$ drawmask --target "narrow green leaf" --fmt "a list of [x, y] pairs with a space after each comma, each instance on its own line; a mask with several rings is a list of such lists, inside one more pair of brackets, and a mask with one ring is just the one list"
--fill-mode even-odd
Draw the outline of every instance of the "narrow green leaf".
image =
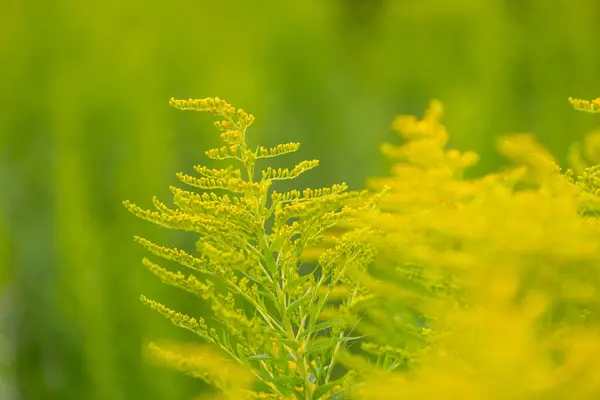
[[270, 300], [274, 303], [277, 304], [277, 300], [275, 296], [273, 294], [266, 291], [262, 291], [260, 290], [257, 292]]
[[261, 285], [264, 284], [256, 278], [250, 275], [245, 272], [241, 271], [242, 275], [243, 275], [252, 281]]
[[334, 393], [330, 398], [329, 400], [338, 400], [347, 399], [348, 395], [346, 390], [344, 389], [338, 392]]
[[283, 344], [295, 350], [297, 349], [298, 343], [295, 341], [291, 339], [279, 339], [278, 342]]
[[309, 377], [309, 382], [312, 383], [316, 382], [320, 375], [320, 367], [318, 371], [317, 369], [318, 368], [314, 366], [312, 362], [309, 362], [308, 365], [309, 368], [311, 373]]
[[340, 323], [341, 322], [338, 318], [333, 320], [327, 321], [319, 323], [313, 327], [313, 333], [315, 333], [322, 330], [330, 328]]
[[362, 338], [363, 336], [358, 336], [354, 337], [339, 337], [319, 339], [312, 341], [307, 347], [306, 352], [309, 353], [329, 347], [334, 343], [338, 343], [339, 342], [343, 343]]
[[309, 300], [304, 296], [296, 300], [290, 304], [288, 306], [286, 309], [286, 313], [291, 314], [294, 310], [302, 305], [305, 301], [305, 300]]
[[269, 359], [273, 358], [269, 355], [267, 354], [258, 354], [254, 355], [247, 357], [247, 359], [252, 360], [260, 360]]
[[348, 341], [360, 339], [365, 337], [365, 335], [361, 336], [349, 337], [339, 337], [335, 339], [338, 342], [348, 342]]
[[297, 385], [303, 385], [304, 382], [302, 378], [296, 377], [276, 377], [270, 380], [280, 389], [288, 389], [282, 391], [286, 392], [294, 392]]
[[293, 312], [297, 307], [303, 304], [309, 300], [310, 288], [304, 295], [293, 302], [287, 307], [286, 311], [289, 313]]
[[229, 337], [227, 335], [225, 331], [223, 331], [222, 334], [222, 344], [226, 346], [227, 348], [231, 348], [232, 347], [229, 341]]
[[328, 383], [320, 386], [315, 389], [313, 396], [314, 399], [318, 399], [327, 392], [337, 385], [339, 385], [343, 383], [343, 378], [342, 378], [335, 380]]
[[282, 235], [283, 236], [279, 236], [271, 243], [270, 248], [273, 252], [277, 252], [280, 250], [281, 246], [286, 238], [286, 237]]
[[335, 339], [331, 338], [327, 338], [325, 339], [320, 339], [312, 341], [307, 347], [306, 350], [307, 353], [310, 353], [329, 347], [332, 342], [332, 340], [335, 341]]
[[311, 278], [313, 275], [309, 273], [309, 274], [303, 276], [288, 283], [287, 288], [288, 290], [292, 290], [299, 286]]

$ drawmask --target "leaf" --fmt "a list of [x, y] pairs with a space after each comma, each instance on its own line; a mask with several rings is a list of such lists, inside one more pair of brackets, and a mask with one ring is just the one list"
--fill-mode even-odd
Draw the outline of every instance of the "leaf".
[[222, 344], [226, 346], [227, 348], [231, 348], [232, 347], [229, 341], [229, 337], [227, 335], [226, 330], [222, 331]]
[[287, 307], [286, 312], [290, 313], [294, 311], [297, 307], [305, 302], [309, 299], [308, 295], [310, 294], [311, 290], [311, 288], [309, 288], [304, 295], [293, 302]]
[[335, 319], [316, 324], [311, 330], [307, 329], [298, 337], [300, 338], [304, 338], [308, 336], [309, 334], [313, 334], [318, 332], [332, 327], [337, 324], [341, 322], [339, 319]]
[[344, 390], [340, 390], [340, 391], [333, 394], [330, 398], [330, 400], [339, 400], [346, 399], [347, 397], [347, 392], [344, 388]]
[[343, 337], [333, 338], [319, 339], [312, 342], [307, 346], [306, 352], [308, 353], [329, 347], [333, 345], [333, 343], [341, 343], [348, 342], [352, 340], [356, 340], [365, 337], [363, 336], [356, 336], [354, 337]]
[[333, 327], [333, 326], [338, 324], [342, 321], [338, 319], [336, 319], [328, 321], [319, 323], [313, 327], [313, 332], [317, 332], [326, 329]]
[[316, 399], [323, 395], [337, 385], [339, 385], [343, 383], [343, 378], [342, 378], [335, 380], [328, 383], [320, 386], [315, 389], [313, 396]]
[[303, 283], [310, 279], [313, 275], [309, 273], [309, 274], [303, 276], [288, 283], [287, 288], [287, 289], [291, 291], [292, 290], [299, 286]]
[[296, 377], [289, 377], [285, 376], [287, 377], [276, 377], [271, 379], [271, 380], [279, 389], [284, 388], [288, 389], [288, 391], [294, 392], [295, 390], [296, 385], [303, 385], [304, 382], [302, 378]]
[[318, 378], [320, 375], [321, 370], [319, 368], [318, 372], [317, 369], [313, 364], [312, 362], [307, 363], [307, 364], [311, 372], [311, 373], [309, 376], [309, 382], [312, 383], [316, 382]]
[[279, 252], [281, 247], [283, 243], [286, 238], [286, 236], [282, 235], [278, 236], [277, 236], [275, 240], [271, 243], [270, 247], [273, 252]]
[[346, 337], [336, 338], [336, 341], [339, 342], [347, 342], [347, 341], [360, 339], [365, 337], [367, 335], [362, 335], [364, 336]]
[[269, 299], [274, 303], [277, 304], [277, 300], [273, 295], [272, 293], [264, 291], [259, 290], [258, 293]]
[[287, 346], [290, 348], [295, 350], [296, 349], [298, 344], [295, 340], [289, 339], [278, 339], [278, 342]]
[[272, 359], [272, 357], [270, 355], [266, 354], [258, 354], [254, 355], [247, 357], [247, 359], [252, 360], [259, 360]]
[[307, 347], [306, 349], [306, 353], [311, 353], [328, 347], [332, 344], [335, 339], [329, 338], [325, 338], [327, 339], [320, 339], [312, 341]]
[[241, 271], [242, 276], [243, 275], [252, 281], [261, 285], [264, 284], [256, 278], [250, 275], [245, 272]]

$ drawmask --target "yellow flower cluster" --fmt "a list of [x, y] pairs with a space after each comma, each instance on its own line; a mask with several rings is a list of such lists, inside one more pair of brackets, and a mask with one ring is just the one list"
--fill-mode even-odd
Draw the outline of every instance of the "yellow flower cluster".
[[197, 319], [173, 310], [161, 304], [142, 295], [140, 298], [143, 303], [166, 317], [174, 325], [188, 330], [195, 333], [209, 342], [213, 342], [214, 338], [209, 335], [207, 326], [203, 318], [199, 318]]
[[228, 103], [216, 97], [217, 98], [193, 99], [187, 99], [189, 100], [171, 98], [169, 102], [170, 105], [181, 110], [188, 110], [208, 112], [226, 118], [226, 122], [224, 126], [222, 121], [218, 128], [226, 129], [228, 127], [227, 123], [231, 123], [244, 130], [254, 122], [255, 117], [241, 109], [237, 109]]
[[342, 193], [348, 189], [348, 186], [344, 183], [334, 185], [330, 188], [312, 189], [305, 189], [302, 193], [304, 198], [310, 199], [311, 198], [318, 198], [328, 196], [334, 194]]
[[255, 183], [246, 181], [241, 178], [232, 177], [218, 178], [212, 178], [202, 177], [198, 178], [182, 173], [178, 173], [177, 176], [182, 182], [190, 186], [202, 189], [213, 190], [217, 189], [228, 190], [237, 193], [243, 193], [249, 190], [259, 190], [259, 185]]
[[259, 154], [256, 158], [267, 158], [276, 157], [284, 154], [291, 153], [297, 151], [300, 147], [300, 143], [296, 143], [292, 142], [293, 143], [280, 144], [274, 147], [268, 149], [259, 145]]
[[600, 98], [597, 98], [591, 101], [573, 98], [569, 97], [568, 101], [571, 103], [574, 108], [578, 110], [592, 113], [596, 113], [600, 112]]
[[203, 380], [217, 388], [226, 395], [226, 398], [234, 399], [261, 398], [259, 397], [249, 397], [245, 395], [253, 380], [252, 374], [240, 365], [233, 363], [226, 355], [220, 354], [210, 347], [193, 344], [180, 344], [166, 342], [162, 343], [149, 343], [147, 355], [150, 359], [177, 369], [189, 375]]
[[269, 167], [265, 170], [262, 171], [263, 179], [278, 180], [293, 179], [305, 172], [311, 169], [316, 168], [319, 164], [318, 160], [309, 160], [301, 162], [291, 169], [285, 168], [284, 169], [280, 168], [274, 169], [276, 168]]
[[[561, 173], [552, 156], [529, 135], [515, 135], [502, 138], [498, 143], [499, 151], [513, 163], [512, 168], [476, 179], [465, 179], [459, 172], [477, 158], [469, 155], [469, 162], [454, 164], [455, 155], [445, 148], [446, 131], [440, 124], [441, 106], [434, 101], [423, 119], [400, 117], [394, 126], [405, 140], [401, 147], [390, 146], [388, 153], [397, 161], [392, 176], [371, 180], [373, 186], [389, 185], [392, 189], [381, 205], [383, 210], [365, 218], [386, 233], [373, 239], [380, 250], [378, 260], [363, 280], [381, 300], [368, 308], [361, 308], [361, 321], [356, 330], [368, 332], [373, 343], [362, 347], [374, 356], [368, 359], [379, 367], [360, 371], [369, 383], [356, 388], [357, 398], [380, 399], [440, 399], [452, 397], [468, 399], [565, 398], [592, 399], [600, 396], [600, 268], [600, 217], [586, 211], [594, 197], [597, 205], [600, 182], [595, 167], [588, 168], [578, 178]], [[408, 367], [401, 361], [404, 352], [409, 362], [409, 373], [396, 371]]]

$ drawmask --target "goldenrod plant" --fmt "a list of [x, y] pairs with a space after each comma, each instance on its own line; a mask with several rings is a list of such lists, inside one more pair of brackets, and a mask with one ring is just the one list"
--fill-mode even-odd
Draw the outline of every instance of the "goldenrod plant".
[[[598, 399], [600, 395], [600, 221], [596, 212], [600, 185], [598, 167], [587, 167], [579, 174], [570, 171], [562, 172], [550, 154], [529, 135], [521, 134], [502, 137], [498, 143], [499, 151], [514, 165], [497, 173], [466, 179], [463, 171], [477, 162], [477, 154], [447, 148], [448, 133], [441, 123], [442, 104], [434, 100], [421, 121], [413, 116], [401, 116], [392, 125], [405, 142], [401, 146], [385, 145], [382, 150], [395, 161], [391, 177], [373, 179], [368, 183], [371, 188], [391, 187], [390, 193], [381, 200], [380, 209], [365, 215], [365, 220], [385, 232], [372, 238], [380, 249], [375, 266], [363, 281], [376, 296], [391, 304], [410, 305], [425, 318], [426, 324], [412, 321], [414, 336], [422, 339], [420, 347], [407, 347], [413, 360], [410, 369], [394, 369], [373, 361], [373, 357], [344, 353], [341, 360], [354, 369], [362, 382], [352, 388], [351, 397], [358, 399]], [[406, 316], [396, 307], [380, 307], [365, 310], [387, 325], [370, 325], [371, 337], [381, 356], [385, 354], [391, 338], [398, 337], [406, 342]], [[572, 101], [577, 109], [596, 110], [597, 104]], [[382, 270], [386, 280], [379, 279]]]
[[[249, 149], [245, 133], [255, 118], [219, 99], [170, 100], [178, 109], [208, 112], [221, 118], [215, 123], [225, 146], [205, 152], [210, 159], [234, 162], [219, 170], [196, 166], [197, 177], [179, 173], [179, 180], [203, 194], [172, 187], [175, 209], [153, 199], [156, 211], [147, 211], [125, 201], [126, 207], [138, 216], [167, 228], [196, 232], [196, 253], [160, 246], [140, 237], [135, 239], [156, 256], [181, 264], [197, 275], [172, 272], [144, 258], [144, 264], [164, 282], [191, 292], [211, 305], [211, 320], [185, 315], [143, 296], [141, 300], [176, 325], [196, 333], [209, 346], [151, 343], [148, 350], [161, 361], [212, 384], [219, 398], [336, 399], [462, 399], [565, 398], [591, 399], [600, 398], [600, 179], [598, 134], [591, 134], [572, 156], [573, 170], [561, 171], [551, 154], [526, 133], [500, 137], [497, 148], [512, 164], [501, 171], [472, 179], [464, 172], [478, 162], [478, 154], [447, 148], [448, 133], [440, 121], [444, 109], [439, 101], [432, 101], [423, 118], [399, 116], [392, 125], [404, 142], [400, 146], [385, 144], [381, 150], [395, 162], [391, 176], [370, 179], [367, 184], [373, 194], [349, 192], [344, 184], [316, 190], [278, 192], [271, 187], [276, 181], [294, 178], [318, 165], [317, 161], [303, 161], [292, 169], [258, 168], [259, 161], [297, 151], [298, 143]], [[576, 109], [595, 112], [598, 103], [569, 99]]]
[[[260, 166], [261, 162], [298, 151], [300, 143], [281, 144], [270, 148], [259, 146], [253, 149], [248, 146], [246, 135], [255, 117], [216, 97], [198, 100], [171, 100], [170, 104], [177, 109], [211, 113], [219, 119], [214, 125], [221, 133], [222, 147], [205, 151], [208, 158], [228, 163], [223, 169], [195, 166], [196, 176], [180, 173], [176, 177], [191, 190], [172, 187], [174, 208], [153, 198], [154, 210], [146, 210], [126, 201], [124, 206], [135, 215], [165, 228], [193, 232], [197, 237], [195, 252], [166, 247], [139, 236], [134, 239], [155, 256], [178, 264], [191, 271], [190, 276], [165, 268], [144, 257], [143, 264], [163, 282], [194, 294], [211, 306], [212, 316], [208, 319], [183, 314], [142, 295], [142, 302], [163, 315], [175, 325], [195, 333], [209, 347], [151, 343], [150, 350], [159, 359], [193, 376], [203, 379], [214, 387], [219, 398], [282, 398], [315, 399], [341, 397], [345, 390], [346, 371], [336, 368], [336, 354], [356, 341], [350, 311], [367, 290], [345, 273], [349, 268], [361, 270], [374, 257], [368, 244], [347, 236], [323, 253], [317, 263], [304, 263], [299, 259], [304, 250], [319, 243], [327, 230], [370, 210], [379, 197], [351, 191], [344, 182], [328, 188], [281, 192], [273, 188], [280, 181], [293, 179], [319, 165], [317, 160], [303, 161], [289, 169]], [[351, 295], [333, 300], [333, 294], [342, 288]]]

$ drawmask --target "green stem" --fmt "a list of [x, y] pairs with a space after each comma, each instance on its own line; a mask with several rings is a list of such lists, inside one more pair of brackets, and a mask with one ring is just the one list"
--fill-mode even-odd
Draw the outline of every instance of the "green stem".
[[[332, 354], [331, 359], [331, 360], [327, 369], [325, 380], [325, 384], [329, 382], [331, 375], [333, 369], [335, 365], [336, 356], [339, 351], [340, 348], [342, 343], [340, 340], [336, 345]], [[351, 297], [348, 303], [348, 307], [351, 307], [352, 305], [357, 292], [357, 288], [355, 288]], [[344, 331], [340, 332], [339, 337], [340, 338], [344, 337]]]

